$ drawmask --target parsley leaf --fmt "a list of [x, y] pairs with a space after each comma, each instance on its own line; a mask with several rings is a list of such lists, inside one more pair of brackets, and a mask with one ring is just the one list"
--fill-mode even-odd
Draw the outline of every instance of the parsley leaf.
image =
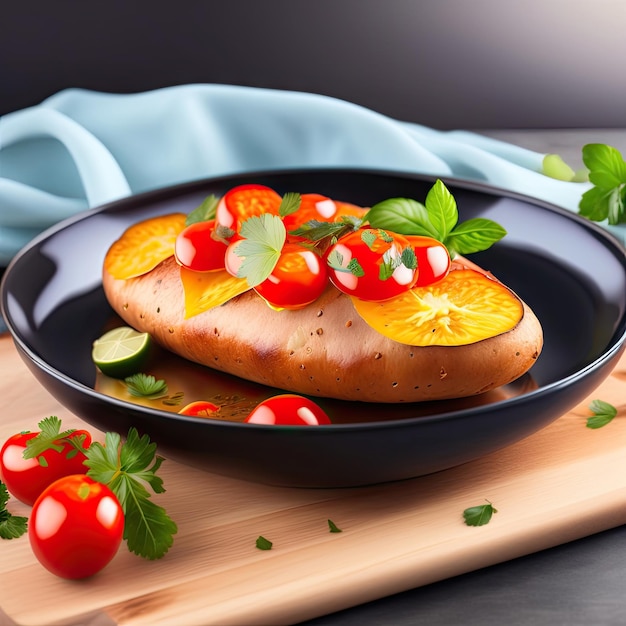
[[136, 397], [144, 397], [148, 399], [158, 399], [166, 396], [168, 392], [168, 386], [164, 380], [158, 380], [153, 376], [142, 373], [138, 373], [128, 377], [124, 380], [130, 394]]
[[216, 214], [216, 210], [220, 199], [212, 194], [203, 200], [203, 202], [198, 207], [189, 213], [184, 224], [187, 226], [197, 222], [208, 221], [215, 218]]
[[250, 287], [254, 287], [262, 282], [271, 274], [279, 259], [281, 251], [286, 240], [286, 230], [282, 220], [279, 216], [266, 213], [257, 216], [250, 217], [241, 224], [240, 235], [245, 238], [237, 245], [236, 254], [243, 258], [237, 277], [246, 278]]
[[12, 515], [6, 508], [6, 506], [10, 498], [6, 485], [0, 481], [0, 538], [10, 540], [21, 536], [26, 533], [28, 521], [26, 517]]
[[273, 547], [273, 543], [264, 537], [263, 536], [259, 536], [256, 540], [256, 547], [261, 550], [269, 550]]
[[301, 204], [301, 194], [294, 192], [287, 192], [282, 198], [281, 203], [279, 207], [279, 213], [280, 217], [284, 217], [291, 214], [295, 212], [300, 208]]
[[116, 433], [106, 433], [104, 446], [96, 441], [90, 446], [85, 463], [89, 469], [87, 475], [93, 479], [105, 484], [115, 493], [119, 500], [125, 515], [124, 538], [130, 551], [148, 559], [158, 559], [166, 553], [173, 543], [173, 536], [177, 531], [177, 525], [167, 514], [163, 508], [153, 503], [147, 485], [157, 494], [165, 491], [162, 480], [156, 474], [164, 459], [156, 454], [156, 443], [151, 443], [147, 435], [140, 436], [134, 427], [129, 430], [127, 440], [122, 444], [120, 435]]
[[489, 523], [493, 514], [498, 512], [488, 500], [486, 504], [475, 506], [465, 509], [463, 515], [466, 525], [471, 526], [481, 526]]
[[597, 222], [607, 220], [610, 225], [614, 225], [626, 222], [626, 163], [618, 150], [613, 147], [603, 144], [586, 144], [582, 151], [583, 161], [589, 170], [589, 180], [594, 186], [583, 194], [579, 203], [579, 213], [584, 217]]
[[332, 222], [328, 222], [316, 220], [311, 220], [288, 234], [296, 236], [303, 237], [314, 243], [322, 242], [326, 239], [332, 243], [349, 232], [357, 230], [364, 222], [364, 220], [355, 216], [346, 215], [341, 217], [338, 221]]
[[617, 416], [617, 409], [611, 404], [601, 400], [597, 399], [589, 404], [589, 409], [592, 411], [593, 415], [587, 419], [586, 425], [588, 428], [595, 429], [601, 428], [611, 422]]
[[384, 229], [404, 235], [420, 235], [435, 238], [447, 247], [452, 257], [458, 254], [469, 254], [487, 249], [506, 235], [506, 230], [495, 222], [486, 218], [473, 218], [459, 224], [457, 204], [453, 196], [442, 181], [438, 179], [428, 193], [424, 204], [405, 198], [394, 198], [383, 201], [373, 206], [365, 217], [372, 227]]
[[27, 441], [23, 455], [25, 459], [34, 458], [38, 457], [39, 464], [45, 467], [47, 463], [42, 454], [47, 450], [52, 449], [59, 453], [63, 451], [64, 447], [64, 443], [69, 443], [72, 447], [68, 453], [66, 458], [71, 458], [79, 452], [84, 452], [82, 445], [86, 435], [72, 436], [76, 429], [68, 429], [62, 432], [60, 431], [61, 421], [57, 416], [51, 416], [41, 420], [38, 424], [39, 432], [37, 436]]

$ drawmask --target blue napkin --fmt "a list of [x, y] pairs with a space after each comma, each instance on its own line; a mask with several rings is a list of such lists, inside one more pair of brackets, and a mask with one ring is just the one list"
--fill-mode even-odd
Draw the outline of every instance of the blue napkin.
[[588, 183], [571, 183], [553, 179], [540, 174], [544, 155], [465, 131], [439, 131], [415, 124], [398, 121], [346, 101], [313, 94], [223, 85], [201, 84], [172, 87], [129, 95], [109, 94], [77, 89], [64, 90], [33, 107], [0, 117], [0, 264], [6, 265], [13, 255], [36, 234], [74, 213], [140, 192], [205, 177], [259, 170], [328, 166], [362, 167], [449, 176], [481, 181], [506, 189], [539, 198], [575, 211]]

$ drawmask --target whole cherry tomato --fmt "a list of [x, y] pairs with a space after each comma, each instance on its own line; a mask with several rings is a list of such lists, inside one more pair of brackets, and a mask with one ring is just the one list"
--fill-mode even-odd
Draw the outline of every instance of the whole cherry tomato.
[[405, 235], [415, 253], [417, 262], [418, 274], [415, 286], [425, 286], [436, 282], [442, 279], [448, 274], [451, 264], [450, 256], [446, 246], [437, 240], [426, 236], [409, 235]]
[[216, 223], [237, 233], [240, 231], [241, 223], [250, 217], [267, 213], [278, 215], [282, 199], [280, 195], [267, 186], [256, 184], [246, 184], [232, 188], [220, 199], [216, 211]]
[[294, 394], [280, 394], [267, 399], [257, 405], [245, 420], [245, 423], [273, 425], [287, 425], [310, 426], [331, 424], [329, 417], [320, 406], [306, 397]]
[[361, 228], [342, 237], [327, 250], [326, 257], [329, 268], [329, 278], [340, 291], [364, 300], [373, 301], [383, 301], [396, 296], [413, 287], [417, 279], [417, 268], [415, 256], [411, 258], [412, 246], [404, 236], [374, 228]]
[[175, 243], [175, 258], [180, 265], [193, 271], [204, 272], [224, 269], [225, 265], [224, 258], [226, 252], [227, 244], [215, 236], [215, 220], [209, 220], [194, 223], [186, 227], [177, 237]]
[[[13, 435], [5, 442], [0, 451], [0, 475], [8, 490], [14, 497], [31, 506], [46, 487], [61, 477], [74, 474], [85, 474], [88, 468], [82, 463], [87, 457], [66, 439], [54, 443], [58, 449], [49, 449], [34, 458], [25, 459], [23, 455], [29, 441], [37, 436], [38, 432], [28, 432]], [[86, 430], [76, 430], [68, 439], [84, 436], [81, 447], [87, 449], [91, 443], [91, 435]]]
[[278, 309], [299, 309], [313, 302], [320, 296], [327, 286], [328, 274], [324, 260], [314, 251], [295, 243], [287, 243], [283, 247], [278, 261], [268, 278], [255, 287], [255, 291], [266, 300], [271, 307]]
[[72, 475], [59, 479], [46, 488], [35, 502], [31, 514], [28, 528], [30, 543], [36, 557], [48, 570], [58, 576], [69, 579], [78, 579], [94, 575], [108, 564], [116, 554], [123, 538], [124, 516], [122, 508], [115, 494], [105, 485], [83, 475]]

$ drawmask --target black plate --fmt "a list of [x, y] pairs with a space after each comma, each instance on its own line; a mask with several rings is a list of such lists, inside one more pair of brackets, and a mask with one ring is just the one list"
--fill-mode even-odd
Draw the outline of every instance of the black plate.
[[279, 191], [317, 192], [365, 206], [390, 197], [404, 196], [423, 201], [434, 180], [429, 176], [332, 169], [249, 174], [201, 181], [135, 196], [70, 219], [49, 230], [22, 250], [8, 267], [2, 282], [2, 311], [17, 348], [36, 378], [67, 408], [100, 429], [125, 433], [132, 424], [155, 440], [164, 455], [218, 473], [280, 485], [311, 487], [338, 487], [371, 484], [419, 476], [468, 462], [522, 439], [555, 420], [584, 399], [609, 374], [623, 350], [626, 324], [626, 258], [622, 246], [598, 226], [556, 207], [474, 183], [449, 179], [444, 180], [457, 199], [461, 220], [484, 215], [505, 226], [509, 235], [492, 249], [472, 257], [520, 294], [534, 309], [544, 328], [545, 348], [529, 375], [534, 386], [524, 383], [505, 394], [509, 397], [486, 397], [483, 404], [436, 403], [397, 406], [330, 403], [329, 412], [352, 414], [351, 422], [318, 427], [276, 427], [180, 416], [163, 410], [131, 404], [94, 390], [96, 372], [90, 358], [91, 344], [113, 316], [101, 289], [101, 265], [108, 246], [131, 224], [145, 217], [176, 211], [191, 211], [210, 193], [221, 194], [234, 185], [249, 182], [265, 183]]

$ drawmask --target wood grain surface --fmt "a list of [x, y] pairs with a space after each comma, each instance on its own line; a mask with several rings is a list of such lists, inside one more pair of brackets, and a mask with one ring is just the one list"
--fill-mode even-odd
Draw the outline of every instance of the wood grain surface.
[[[167, 493], [154, 497], [179, 524], [172, 550], [160, 561], [150, 562], [130, 554], [124, 546], [106, 570], [89, 580], [69, 582], [52, 576], [35, 560], [26, 537], [0, 543], [0, 626], [42, 626], [207, 626], [211, 624], [291, 624], [540, 550], [626, 523], [626, 408], [622, 404], [626, 389], [626, 356], [590, 398], [540, 432], [508, 448], [471, 463], [427, 477], [374, 487], [338, 490], [301, 490], [264, 486], [213, 475], [169, 461], [161, 467]], [[18, 356], [8, 335], [0, 336], [0, 394], [4, 402], [0, 426], [0, 442], [19, 430], [34, 429], [41, 418], [57, 414], [68, 427], [85, 425], [61, 406], [37, 383]], [[597, 397], [619, 406], [619, 415], [606, 427], [594, 431], [585, 427], [589, 401]], [[499, 511], [488, 525], [476, 528], [463, 524], [463, 509], [490, 500]], [[274, 542], [271, 551], [259, 551], [254, 544], [260, 534]], [[29, 515], [29, 508], [12, 499], [8, 507], [14, 514]], [[343, 530], [339, 533], [329, 533], [328, 518]]]

